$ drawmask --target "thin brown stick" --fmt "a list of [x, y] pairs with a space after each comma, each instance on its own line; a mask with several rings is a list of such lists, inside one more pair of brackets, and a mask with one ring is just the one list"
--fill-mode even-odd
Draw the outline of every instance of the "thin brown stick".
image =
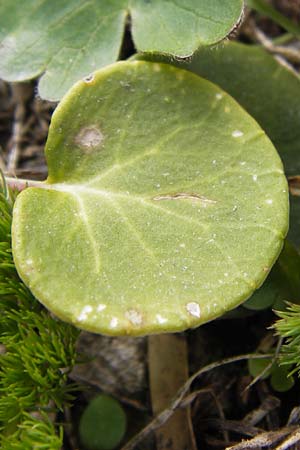
[[296, 49], [280, 45], [276, 45], [263, 31], [259, 29], [254, 21], [249, 21], [248, 26], [244, 28], [245, 34], [252, 40], [262, 45], [268, 52], [272, 53], [277, 60], [281, 64], [294, 73], [294, 74], [299, 75], [292, 64], [300, 63], [300, 51]]
[[263, 419], [272, 411], [280, 406], [280, 400], [276, 397], [269, 395], [260, 405], [259, 407], [253, 410], [249, 413], [243, 418], [242, 422], [245, 423], [249, 424], [253, 426], [260, 422]]
[[244, 450], [255, 449], [273, 446], [286, 436], [290, 434], [295, 428], [287, 427], [289, 428], [284, 428], [274, 431], [264, 432], [258, 435], [251, 439], [243, 441], [235, 445], [226, 448], [226, 450]]
[[[215, 403], [220, 418], [223, 422], [227, 421], [221, 404], [217, 396], [212, 388], [206, 387], [208, 388], [203, 388], [193, 392], [187, 395], [182, 401], [180, 405], [180, 408], [184, 408], [190, 405], [197, 397], [202, 395], [205, 394], [209, 394], [212, 398]], [[228, 430], [222, 430], [223, 432], [224, 441], [227, 445], [229, 442], [229, 435], [227, 431]]]
[[300, 442], [300, 429], [298, 428], [286, 439], [278, 446], [277, 446], [275, 450], [286, 450], [290, 448], [291, 446], [296, 444]]
[[122, 448], [121, 450], [132, 450], [151, 433], [164, 424], [178, 407], [180, 406], [185, 396], [189, 390], [193, 382], [200, 376], [208, 372], [217, 368], [225, 365], [250, 359], [263, 359], [272, 357], [274, 355], [267, 354], [263, 355], [259, 354], [245, 354], [218, 361], [210, 364], [202, 368], [190, 377], [184, 385], [178, 390], [176, 395], [173, 400], [168, 407], [159, 414], [135, 436], [126, 444]]
[[12, 89], [15, 106], [14, 119], [12, 131], [12, 136], [9, 145], [9, 152], [8, 156], [7, 169], [8, 173], [13, 174], [17, 166], [19, 160], [21, 149], [20, 145], [21, 145], [25, 131], [25, 125], [26, 107], [25, 105], [31, 92], [31, 89], [29, 90], [30, 85], [27, 83], [17, 83], [12, 85]]
[[256, 28], [255, 32], [258, 39], [261, 44], [270, 52], [282, 56], [292, 63], [299, 63], [300, 61], [300, 53], [299, 51], [292, 48], [287, 47], [278, 45], [274, 45], [272, 41], [260, 30]]
[[244, 392], [248, 390], [256, 384], [259, 380], [263, 378], [265, 374], [269, 371], [278, 358], [279, 353], [281, 348], [283, 339], [281, 337], [278, 341], [275, 352], [270, 362], [246, 387], [244, 390]]

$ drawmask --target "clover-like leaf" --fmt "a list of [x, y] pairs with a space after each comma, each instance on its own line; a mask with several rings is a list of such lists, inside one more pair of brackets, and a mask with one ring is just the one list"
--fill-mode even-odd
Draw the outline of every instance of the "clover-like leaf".
[[115, 335], [177, 331], [196, 326], [212, 319], [242, 302], [260, 285], [280, 252], [287, 229], [288, 213], [288, 192], [281, 162], [273, 146], [257, 123], [229, 96], [216, 86], [189, 72], [164, 64], [137, 61], [117, 63], [96, 73], [93, 79], [77, 83], [59, 105], [53, 116], [46, 147], [49, 175], [47, 181], [27, 189], [18, 196], [14, 210], [12, 231], [14, 260], [20, 276], [39, 300], [61, 318], [88, 330]]
[[117, 60], [119, 56], [126, 24], [130, 22], [135, 46], [140, 51], [161, 52], [179, 57], [183, 57], [193, 54], [200, 46], [213, 44], [225, 38], [240, 20], [243, 0], [216, 0], [208, 2], [204, 0], [92, 0], [88, 1], [76, 0], [69, 0], [62, 2], [58, 0], [27, 0], [25, 8], [23, 0], [2, 0], [0, 7], [0, 76], [9, 81], [19, 81], [33, 78], [45, 72], [40, 82], [39, 91], [42, 97], [52, 100], [59, 100], [74, 82], [94, 71]]

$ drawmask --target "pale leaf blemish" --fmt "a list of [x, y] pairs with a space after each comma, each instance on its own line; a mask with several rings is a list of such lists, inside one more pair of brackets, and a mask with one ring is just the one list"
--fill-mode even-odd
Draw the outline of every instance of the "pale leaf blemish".
[[216, 97], [217, 100], [221, 100], [223, 98], [223, 94], [221, 93], [217, 93], [215, 97]]
[[121, 86], [127, 89], [130, 89], [131, 86], [129, 82], [127, 81], [120, 80], [120, 82], [119, 82]]
[[225, 114], [226, 113], [230, 113], [231, 110], [230, 107], [226, 106], [224, 109]]
[[110, 328], [116, 328], [118, 324], [118, 319], [115, 317], [113, 317], [110, 322]]
[[97, 307], [97, 311], [100, 312], [102, 312], [105, 308], [106, 310], [107, 305], [101, 304], [100, 303]]
[[161, 314], [156, 314], [156, 317], [157, 321], [159, 324], [163, 324], [167, 322], [167, 319], [160, 315]]
[[153, 67], [154, 72], [160, 72], [161, 70], [161, 65], [157, 63], [155, 63], [154, 62]]
[[87, 319], [89, 313], [91, 313], [93, 309], [92, 306], [88, 305], [87, 305], [85, 306], [84, 306], [81, 312], [77, 318], [77, 319], [79, 322], [84, 321]]
[[75, 143], [82, 148], [87, 151], [92, 150], [99, 147], [102, 144], [104, 137], [101, 131], [95, 126], [91, 126], [89, 127], [85, 127], [80, 130], [75, 139]]
[[205, 206], [208, 204], [216, 204], [217, 202], [200, 195], [193, 193], [177, 193], [173, 194], [170, 194], [160, 195], [153, 198], [154, 201], [171, 200], [179, 200], [184, 199], [195, 200], [199, 201]]
[[137, 311], [133, 309], [130, 309], [125, 313], [125, 317], [134, 325], [140, 325], [142, 322], [142, 315]]
[[190, 314], [195, 317], [200, 318], [201, 313], [199, 304], [195, 302], [191, 302], [186, 304], [186, 308], [189, 313]]
[[240, 130], [234, 130], [232, 133], [232, 137], [237, 138], [241, 137], [245, 134]]
[[257, 176], [255, 173], [252, 177], [253, 181], [256, 182], [257, 180]]
[[272, 203], [273, 205], [273, 200], [272, 199], [268, 199], [264, 202], [271, 205]]

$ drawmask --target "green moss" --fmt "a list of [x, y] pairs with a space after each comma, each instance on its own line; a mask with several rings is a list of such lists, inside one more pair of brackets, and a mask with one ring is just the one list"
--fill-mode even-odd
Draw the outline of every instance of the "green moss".
[[5, 450], [12, 449], [26, 449], [39, 448], [55, 450], [61, 448], [62, 442], [62, 429], [57, 433], [56, 427], [49, 418], [50, 411], [55, 416], [72, 398], [73, 385], [67, 385], [67, 375], [75, 360], [75, 342], [78, 332], [75, 328], [59, 321], [52, 317], [35, 299], [27, 288], [18, 277], [13, 261], [11, 249], [11, 229], [12, 209], [15, 195], [2, 188], [0, 192], [0, 353], [0, 447]]

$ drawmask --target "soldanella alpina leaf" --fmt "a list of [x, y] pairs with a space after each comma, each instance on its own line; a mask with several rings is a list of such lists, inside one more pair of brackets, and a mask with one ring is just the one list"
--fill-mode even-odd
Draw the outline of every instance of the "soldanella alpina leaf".
[[[300, 174], [300, 78], [277, 61], [273, 56], [259, 46], [242, 44], [237, 42], [230, 42], [213, 50], [202, 48], [190, 61], [169, 61], [174, 65], [191, 71], [217, 84], [236, 99], [258, 122], [273, 142], [284, 163], [285, 172], [288, 176]], [[300, 249], [300, 197], [292, 195], [291, 202], [289, 239]], [[169, 58], [160, 55], [138, 55], [134, 58], [168, 62]]]
[[46, 148], [49, 175], [47, 181], [25, 190], [18, 196], [14, 210], [12, 231], [14, 260], [21, 277], [39, 300], [59, 317], [87, 330], [114, 335], [127, 334], [138, 335], [183, 330], [211, 320], [244, 301], [262, 283], [280, 251], [287, 231], [288, 213], [288, 192], [281, 162], [273, 146], [257, 123], [228, 95], [211, 83], [189, 72], [164, 64], [137, 61], [117, 63], [96, 73], [92, 78], [77, 83], [60, 103], [53, 116]]
[[2, 0], [0, 6], [0, 76], [9, 81], [22, 81], [43, 74], [39, 87], [39, 92], [42, 97], [52, 100], [57, 100], [79, 79], [98, 69], [114, 62], [119, 58], [126, 24], [131, 24], [132, 38], [138, 51], [160, 52], [178, 57], [184, 57], [193, 54], [199, 47], [213, 44], [224, 39], [240, 20], [244, 0], [170, 0], [166, 1], [156, 0], [64, 0], [26, 0], [26, 6], [23, 0]]
[[[229, 42], [214, 49], [202, 49], [191, 59], [187, 61], [170, 61], [174, 65], [193, 72], [215, 83], [231, 95], [255, 118], [271, 139], [280, 154], [285, 166], [285, 170], [288, 175], [296, 175], [300, 170], [300, 129], [299, 125], [300, 113], [300, 78], [281, 64], [270, 54], [261, 47], [254, 45], [247, 45], [237, 42]], [[160, 55], [136, 55], [134, 58], [165, 62], [169, 62], [170, 59]]]

